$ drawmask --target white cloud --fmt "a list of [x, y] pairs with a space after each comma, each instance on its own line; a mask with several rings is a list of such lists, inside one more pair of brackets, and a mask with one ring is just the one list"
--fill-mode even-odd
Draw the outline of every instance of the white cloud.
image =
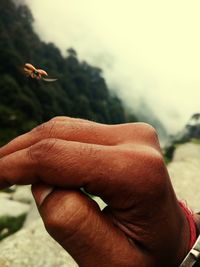
[[102, 67], [106, 78], [110, 86], [116, 88], [123, 99], [134, 105], [137, 99], [142, 97], [146, 98], [153, 109], [171, 131], [180, 129], [188, 119], [192, 113], [200, 111], [199, 101], [200, 97], [200, 36], [199, 32], [200, 20], [199, 12], [200, 8], [200, 2], [196, 0], [191, 1], [185, 0], [170, 0], [166, 1], [156, 0], [79, 0], [59, 0], [55, 1], [41, 0], [27, 0], [36, 20], [35, 27], [44, 40], [56, 43], [63, 51], [72, 46], [77, 50], [81, 58]]

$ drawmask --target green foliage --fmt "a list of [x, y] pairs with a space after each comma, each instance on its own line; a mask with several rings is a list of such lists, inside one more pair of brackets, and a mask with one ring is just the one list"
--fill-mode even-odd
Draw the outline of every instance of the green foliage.
[[[86, 62], [81, 62], [78, 57], [76, 51], [72, 48], [68, 48], [66, 57], [62, 56], [58, 48], [52, 43], [46, 43], [42, 42], [32, 28], [33, 18], [31, 13], [27, 6], [22, 5], [17, 6], [10, 0], [1, 0], [0, 9], [0, 69], [0, 145], [4, 144], [14, 137], [29, 130], [36, 125], [58, 115], [64, 115], [84, 118], [110, 124], [136, 120], [134, 115], [129, 116], [125, 111], [121, 101], [117, 96], [112, 96], [102, 75], [101, 69], [90, 65]], [[25, 77], [22, 73], [22, 67], [26, 62], [30, 62], [38, 68], [43, 68], [48, 71], [49, 76], [58, 78], [58, 81], [54, 83], [47, 83], [29, 78]]]
[[173, 158], [174, 152], [176, 148], [176, 145], [174, 144], [170, 144], [170, 145], [164, 148], [163, 153], [166, 165], [167, 164], [170, 162], [171, 162], [172, 158]]
[[23, 214], [17, 217], [8, 216], [0, 217], [0, 240], [1, 240], [10, 235], [14, 233], [20, 229], [22, 227], [26, 217], [26, 214]]
[[11, 187], [7, 188], [0, 190], [0, 194], [2, 192], [8, 193], [12, 193], [15, 192], [15, 188]]
[[[183, 132], [184, 133], [176, 135], [171, 137], [171, 142], [165, 147], [163, 151], [164, 153], [164, 157], [166, 161], [166, 163], [169, 163], [172, 159], [174, 152], [177, 147], [182, 144], [188, 143], [188, 142], [200, 145], [200, 138], [196, 137], [192, 137], [193, 135], [193, 134], [190, 130], [185, 132], [185, 128]], [[188, 129], [188, 127], [186, 124], [186, 129]], [[200, 134], [196, 135], [199, 136], [199, 135]], [[198, 127], [199, 128], [199, 124]], [[199, 129], [197, 130], [199, 131]]]
[[191, 138], [191, 142], [195, 144], [199, 144], [200, 146], [200, 138], [196, 139], [198, 138], [193, 138], [192, 140]]

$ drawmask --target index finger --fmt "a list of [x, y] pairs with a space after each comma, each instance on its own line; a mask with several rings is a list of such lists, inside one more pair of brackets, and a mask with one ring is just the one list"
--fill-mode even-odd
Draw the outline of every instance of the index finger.
[[107, 125], [89, 121], [81, 119], [77, 119], [66, 117], [59, 117], [51, 120], [38, 126], [31, 131], [16, 138], [10, 142], [6, 145], [0, 148], [0, 158], [16, 151], [21, 150], [30, 146], [44, 139], [50, 138], [54, 138], [59, 139], [70, 141], [75, 141], [83, 143], [88, 143], [111, 146], [126, 143], [140, 143], [147, 144], [154, 147], [159, 151], [159, 142], [155, 130], [149, 125], [142, 123], [135, 123], [112, 125]]
[[[148, 188], [148, 182], [151, 186], [153, 178], [155, 181], [155, 186], [159, 183], [162, 178], [159, 174], [160, 170], [157, 173], [152, 171], [157, 166], [161, 156], [155, 149], [151, 148], [136, 146], [132, 149], [122, 146], [105, 146], [66, 141], [57, 139], [46, 139], [28, 148], [10, 154], [0, 159], [0, 188], [6, 185], [35, 183], [41, 181], [54, 186], [65, 187], [69, 189], [77, 189], [83, 187], [91, 194], [99, 196], [108, 203], [109, 202], [112, 206], [116, 205], [119, 209], [121, 204], [123, 206], [134, 204], [129, 199], [135, 199], [134, 193], [144, 199], [144, 193]], [[141, 186], [145, 178], [145, 186]], [[147, 172], [149, 177], [146, 180]]]

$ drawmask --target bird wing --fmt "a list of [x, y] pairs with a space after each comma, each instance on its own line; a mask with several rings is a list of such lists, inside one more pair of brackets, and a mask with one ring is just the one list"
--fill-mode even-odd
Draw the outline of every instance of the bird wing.
[[42, 77], [41, 79], [47, 82], [53, 82], [59, 79], [55, 78], [46, 78]]
[[27, 62], [24, 66], [24, 68], [28, 69], [29, 70], [34, 71], [35, 69], [35, 68], [32, 64], [28, 63]]
[[37, 72], [42, 75], [48, 76], [47, 72], [41, 69], [37, 69]]

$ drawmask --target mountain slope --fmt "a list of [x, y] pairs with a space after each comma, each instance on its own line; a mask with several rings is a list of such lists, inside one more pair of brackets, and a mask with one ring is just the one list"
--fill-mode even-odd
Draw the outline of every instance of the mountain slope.
[[[135, 116], [126, 112], [120, 99], [116, 96], [111, 94], [102, 75], [101, 69], [90, 65], [86, 62], [81, 62], [78, 58], [75, 49], [68, 49], [68, 53], [66, 57], [62, 56], [58, 48], [52, 43], [46, 43], [42, 42], [32, 28], [33, 18], [31, 13], [27, 6], [21, 5], [16, 5], [10, 0], [1, 0], [0, 5], [0, 75], [0, 144], [4, 143], [15, 136], [24, 132], [30, 129], [37, 124], [47, 120], [57, 115], [66, 115], [76, 117], [81, 117], [96, 121], [110, 124], [136, 120]], [[25, 62], [30, 62], [37, 67], [47, 70], [50, 76], [58, 78], [58, 81], [54, 83], [47, 83], [27, 78], [22, 75], [21, 68]]]

